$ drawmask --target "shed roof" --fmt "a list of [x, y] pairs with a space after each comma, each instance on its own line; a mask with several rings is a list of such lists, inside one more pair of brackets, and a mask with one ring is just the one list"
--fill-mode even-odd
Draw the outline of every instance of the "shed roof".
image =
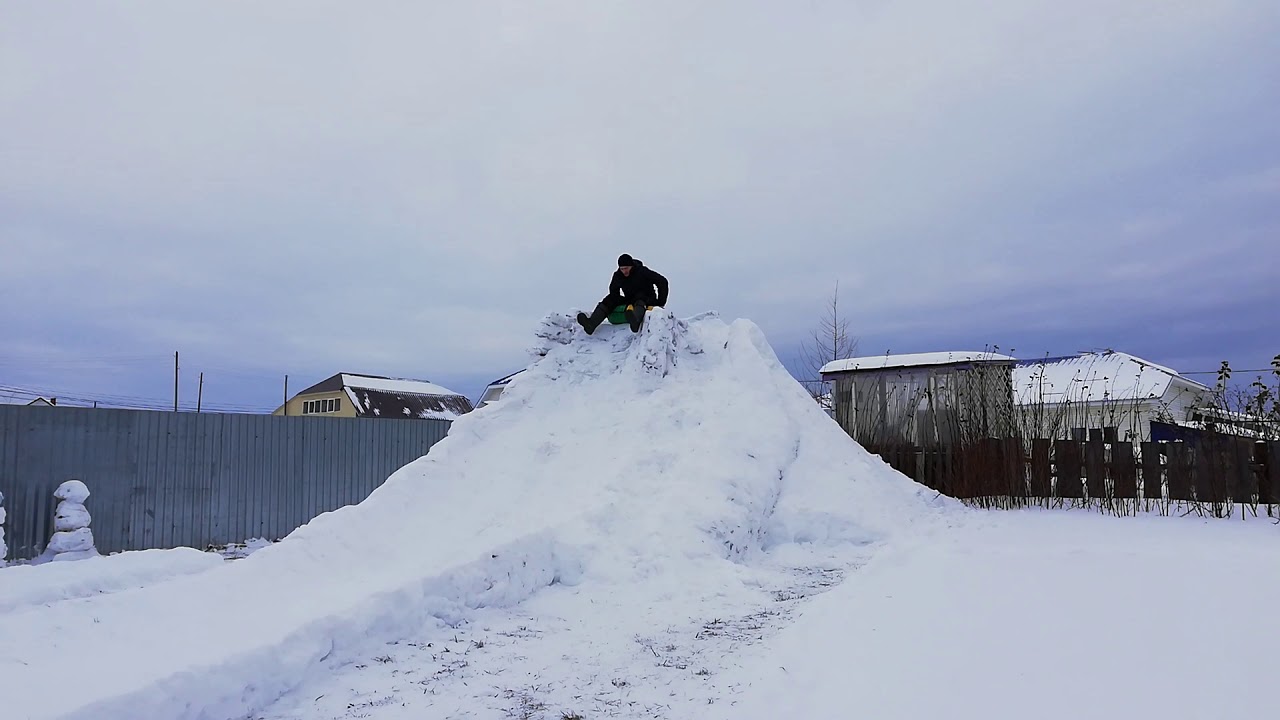
[[873, 370], [881, 369], [948, 365], [953, 364], [986, 362], [997, 363], [1015, 363], [1017, 358], [987, 351], [941, 351], [933, 352], [891, 355], [866, 356], [832, 361], [823, 366], [819, 372], [823, 374]]

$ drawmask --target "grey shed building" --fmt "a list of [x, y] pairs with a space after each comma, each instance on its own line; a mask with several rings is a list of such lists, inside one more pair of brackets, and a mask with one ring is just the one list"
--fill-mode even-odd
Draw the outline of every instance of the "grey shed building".
[[820, 371], [822, 379], [831, 383], [834, 418], [851, 437], [868, 449], [909, 446], [922, 447], [967, 443], [982, 437], [1010, 437], [1016, 425], [1013, 409], [1013, 370], [1016, 358], [989, 352], [952, 351], [850, 358], [827, 363]]

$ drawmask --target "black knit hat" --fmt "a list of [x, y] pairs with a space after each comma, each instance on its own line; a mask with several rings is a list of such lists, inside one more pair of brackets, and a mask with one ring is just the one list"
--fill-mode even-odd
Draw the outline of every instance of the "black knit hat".
[[634, 265], [633, 258], [629, 254], [625, 254], [620, 255], [618, 259], [618, 267], [630, 266]]

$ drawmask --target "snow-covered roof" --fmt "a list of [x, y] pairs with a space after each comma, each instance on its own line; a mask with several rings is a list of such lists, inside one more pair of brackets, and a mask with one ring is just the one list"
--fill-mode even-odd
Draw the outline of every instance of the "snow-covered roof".
[[359, 417], [374, 417], [386, 419], [428, 419], [453, 420], [474, 409], [469, 400], [459, 395], [414, 393], [349, 386], [342, 389], [353, 404]]
[[1106, 351], [1060, 357], [1018, 361], [1014, 368], [1013, 387], [1015, 399], [1019, 404], [1036, 403], [1088, 402], [1138, 400], [1163, 397], [1175, 379], [1207, 391], [1208, 387], [1180, 375], [1174, 370], [1122, 352]]
[[440, 385], [426, 381], [407, 379], [387, 378], [344, 373], [341, 376], [342, 386], [350, 388], [361, 388], [391, 392], [415, 394], [451, 396], [460, 394]]
[[1005, 361], [1012, 362], [1017, 360], [1013, 357], [987, 351], [942, 351], [934, 352], [858, 357], [832, 361], [822, 367], [819, 373], [830, 373], [904, 367], [934, 366], [961, 363], [988, 361], [992, 362]]
[[467, 398], [443, 386], [426, 381], [342, 373], [340, 377], [343, 389], [355, 405], [358, 415], [385, 418], [429, 419], [452, 420], [472, 410], [472, 405]]

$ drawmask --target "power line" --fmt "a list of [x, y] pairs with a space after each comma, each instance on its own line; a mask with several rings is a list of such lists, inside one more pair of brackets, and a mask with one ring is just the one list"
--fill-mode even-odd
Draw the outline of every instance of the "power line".
[[[0, 392], [9, 393], [10, 397], [25, 396], [33, 399], [37, 397], [56, 397], [64, 401], [89, 405], [112, 406], [137, 409], [166, 410], [172, 411], [172, 401], [135, 396], [106, 394], [102, 393], [64, 392], [60, 390], [38, 389], [0, 384]], [[275, 409], [264, 406], [239, 403], [203, 403], [201, 409], [207, 408], [211, 411], [243, 412], [254, 413], [270, 412]], [[194, 410], [197, 403], [179, 403], [179, 408]]]
[[[1265, 373], [1274, 372], [1276, 368], [1240, 370], [1231, 368], [1229, 370], [1231, 374], [1242, 373]], [[1215, 370], [1211, 371], [1197, 371], [1181, 372], [1182, 375], [1216, 375], [1222, 370]]]
[[[24, 354], [0, 353], [0, 369], [22, 370], [36, 365], [42, 370], [73, 370], [90, 369], [113, 370], [130, 370], [145, 367], [159, 368], [172, 365], [172, 353], [164, 356], [152, 355], [91, 355], [67, 356], [56, 354], [29, 353]], [[281, 376], [273, 370], [257, 368], [238, 368], [225, 365], [200, 362], [199, 367], [204, 371], [217, 370], [218, 374], [275, 381]]]
[[[11, 399], [20, 397], [26, 399], [57, 397], [64, 405], [109, 406], [125, 408], [172, 411], [186, 409], [216, 412], [270, 413], [277, 407], [251, 403], [206, 401], [198, 396], [194, 402], [180, 401], [176, 389], [173, 397], [164, 399], [117, 393], [52, 389], [47, 386], [10, 385], [0, 382], [0, 395], [7, 394]], [[157, 354], [119, 353], [103, 353], [70, 355], [54, 351], [12, 351], [0, 353], [0, 373], [21, 372], [35, 365], [46, 373], [92, 373], [106, 375], [135, 372], [143, 368], [157, 368], [174, 361], [171, 356], [163, 360]], [[239, 378], [237, 384], [278, 382], [279, 375], [268, 370], [235, 368], [220, 364], [210, 366], [201, 362], [201, 370], [214, 370], [220, 376]]]

